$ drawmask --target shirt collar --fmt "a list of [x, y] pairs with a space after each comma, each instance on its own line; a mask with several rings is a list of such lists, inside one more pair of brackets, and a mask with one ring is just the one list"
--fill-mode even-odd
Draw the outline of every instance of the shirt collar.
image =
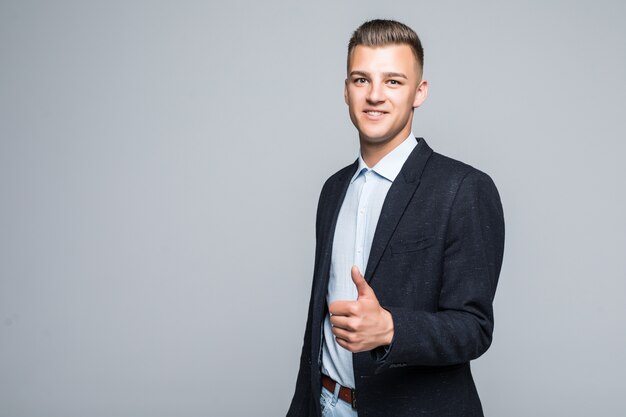
[[[412, 132], [411, 132], [407, 138], [399, 145], [381, 159], [371, 170], [375, 172], [379, 175], [392, 182], [394, 181], [412, 151], [417, 144], [415, 137]], [[352, 183], [361, 173], [370, 169], [366, 164], [359, 151], [358, 164], [358, 168], [351, 180]]]

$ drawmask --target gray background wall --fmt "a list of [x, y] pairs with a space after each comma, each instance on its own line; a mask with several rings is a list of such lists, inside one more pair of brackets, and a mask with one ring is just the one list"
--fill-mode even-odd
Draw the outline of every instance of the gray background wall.
[[293, 393], [313, 266], [314, 214], [318, 193], [325, 178], [357, 157], [357, 137], [342, 97], [347, 39], [359, 23], [373, 17], [397, 18], [416, 28], [425, 45], [430, 97], [416, 115], [414, 131], [438, 151], [477, 166], [495, 178], [504, 203], [507, 225], [506, 255], [495, 305], [496, 329], [492, 348], [472, 365], [487, 416], [623, 416], [626, 333], [626, 191], [624, 98], [626, 94], [626, 7], [621, 1], [459, 1], [175, 2], [101, 1], [0, 1], [0, 416], [283, 416]]

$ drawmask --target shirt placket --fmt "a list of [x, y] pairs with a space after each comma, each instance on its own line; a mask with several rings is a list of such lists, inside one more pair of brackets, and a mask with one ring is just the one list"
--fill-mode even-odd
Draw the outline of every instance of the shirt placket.
[[364, 260], [365, 246], [365, 241], [368, 216], [368, 210], [369, 196], [371, 192], [372, 183], [370, 175], [371, 171], [367, 170], [362, 177], [364, 182], [360, 193], [359, 194], [356, 220], [356, 230], [354, 256], [354, 263], [362, 273], [364, 273], [365, 259]]

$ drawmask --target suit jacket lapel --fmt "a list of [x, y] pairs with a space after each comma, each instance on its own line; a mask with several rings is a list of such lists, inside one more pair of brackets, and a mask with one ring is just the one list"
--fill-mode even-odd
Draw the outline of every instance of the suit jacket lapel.
[[326, 198], [328, 200], [323, 203], [325, 208], [321, 226], [319, 239], [322, 239], [321, 245], [320, 264], [316, 281], [317, 285], [315, 292], [316, 300], [315, 307], [325, 307], [325, 298], [327, 290], [333, 243], [337, 219], [351, 179], [355, 172], [358, 166], [358, 160], [351, 165], [345, 168], [334, 180], [329, 186], [328, 192]]
[[393, 233], [408, 204], [418, 187], [420, 182], [420, 178], [426, 163], [433, 151], [427, 144], [424, 139], [420, 138], [418, 144], [413, 150], [390, 188], [385, 199], [377, 225], [374, 236], [365, 273], [365, 279], [370, 282], [375, 272], [376, 268]]

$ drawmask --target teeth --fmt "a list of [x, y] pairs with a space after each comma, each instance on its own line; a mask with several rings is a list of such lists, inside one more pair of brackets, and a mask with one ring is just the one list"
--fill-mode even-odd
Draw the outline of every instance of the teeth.
[[376, 111], [368, 111], [367, 114], [374, 116], [379, 116], [383, 114], [382, 112]]

